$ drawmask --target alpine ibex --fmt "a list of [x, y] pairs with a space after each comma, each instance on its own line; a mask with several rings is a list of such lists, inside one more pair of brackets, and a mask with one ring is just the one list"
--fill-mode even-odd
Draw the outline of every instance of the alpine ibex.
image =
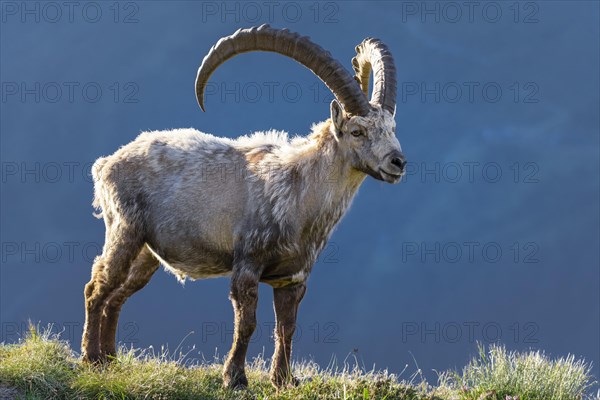
[[[94, 260], [91, 279], [85, 288], [86, 318], [82, 342], [83, 359], [92, 362], [107, 360], [114, 354], [117, 323], [121, 308], [128, 297], [145, 286], [160, 264], [183, 280], [187, 277], [194, 279], [231, 275], [230, 297], [235, 313], [234, 340], [224, 366], [224, 384], [230, 387], [246, 387], [245, 358], [248, 344], [255, 327], [258, 284], [264, 282], [274, 287], [275, 333], [276, 342], [270, 377], [275, 386], [298, 383], [291, 373], [290, 358], [298, 306], [305, 293], [306, 283], [314, 262], [366, 176], [396, 184], [403, 174], [406, 163], [395, 133], [396, 72], [392, 56], [381, 40], [368, 38], [356, 47], [357, 54], [352, 63], [355, 73], [354, 77], [326, 51], [308, 38], [289, 31], [264, 25], [238, 31], [221, 39], [212, 47], [199, 68], [196, 81], [196, 96], [203, 111], [203, 93], [209, 77], [226, 60], [244, 52], [267, 51], [282, 54], [304, 65], [320, 78], [335, 96], [330, 107], [330, 119], [314, 125], [309, 136], [289, 138], [285, 132], [259, 132], [236, 139], [221, 138], [190, 129], [143, 133], [110, 156], [98, 159], [93, 166], [95, 205], [107, 225], [103, 253]], [[369, 102], [368, 97], [371, 70], [374, 76], [373, 93]], [[209, 167], [223, 166], [217, 173]]]

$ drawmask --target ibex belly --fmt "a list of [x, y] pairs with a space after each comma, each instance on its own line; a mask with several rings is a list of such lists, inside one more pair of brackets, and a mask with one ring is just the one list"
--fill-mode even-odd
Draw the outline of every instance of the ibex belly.
[[163, 243], [148, 243], [150, 249], [168, 271], [173, 273], [178, 279], [183, 281], [185, 278], [200, 279], [216, 277], [229, 275], [232, 271], [233, 259], [233, 255], [231, 249], [223, 249], [216, 245], [211, 243], [205, 243], [197, 239], [193, 241], [183, 241], [177, 244], [173, 243], [161, 245]]
[[[218, 250], [210, 246], [197, 246], [194, 251], [189, 251], [187, 247], [178, 249], [169, 246], [169, 253], [164, 252], [160, 247], [149, 245], [153, 253], [161, 262], [165, 268], [176, 276], [182, 281], [186, 278], [197, 279], [202, 279], [227, 276], [231, 274], [233, 266], [233, 252]], [[263, 267], [264, 269], [260, 281], [275, 287], [281, 287], [305, 281], [310, 271], [305, 264], [298, 264], [295, 258], [283, 257], [274, 260], [269, 260]]]

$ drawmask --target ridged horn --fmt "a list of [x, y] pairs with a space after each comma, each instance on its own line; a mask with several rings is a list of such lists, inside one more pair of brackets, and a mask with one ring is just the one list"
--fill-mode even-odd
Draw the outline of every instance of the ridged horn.
[[347, 112], [354, 115], [366, 115], [370, 109], [369, 101], [363, 94], [360, 87], [351, 74], [328, 52], [305, 36], [301, 36], [286, 29], [275, 29], [266, 24], [257, 27], [240, 29], [233, 34], [222, 38], [213, 46], [203, 60], [196, 77], [196, 95], [198, 103], [204, 112], [204, 91], [209, 78], [218, 67], [227, 60], [239, 54], [254, 51], [265, 51], [279, 53], [295, 60], [309, 69], [323, 81]]
[[359, 83], [364, 94], [368, 99], [369, 93], [369, 83], [371, 70], [373, 70], [373, 92], [371, 98], [371, 103], [379, 104], [382, 108], [388, 110], [391, 114], [395, 113], [397, 84], [396, 81], [396, 70], [394, 61], [391, 53], [386, 45], [380, 39], [367, 38], [356, 47], [357, 55], [352, 59], [352, 63], [355, 74], [355, 79]]

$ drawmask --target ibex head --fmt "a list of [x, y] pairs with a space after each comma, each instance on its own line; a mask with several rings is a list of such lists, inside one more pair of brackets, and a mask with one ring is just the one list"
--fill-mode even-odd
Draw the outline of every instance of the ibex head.
[[[211, 49], [204, 59], [198, 71], [196, 82], [196, 94], [200, 107], [204, 110], [203, 93], [209, 78], [219, 65], [237, 54], [254, 51], [266, 51], [275, 52], [289, 57], [304, 65], [322, 80], [335, 96], [331, 104], [332, 133], [337, 141], [341, 150], [353, 167], [377, 179], [392, 183], [398, 182], [403, 174], [406, 162], [395, 134], [396, 80], [396, 72], [393, 58], [386, 45], [377, 39], [366, 39], [356, 47], [357, 54], [352, 63], [356, 75], [352, 76], [331, 54], [305, 36], [301, 36], [286, 29], [274, 29], [267, 25], [239, 30], [232, 35], [220, 39]], [[369, 102], [368, 96], [371, 70], [374, 76], [373, 92]]]

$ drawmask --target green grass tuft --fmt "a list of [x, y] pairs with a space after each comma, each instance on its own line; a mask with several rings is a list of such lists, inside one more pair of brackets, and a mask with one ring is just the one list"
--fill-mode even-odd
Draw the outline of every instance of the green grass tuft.
[[471, 360], [467, 366], [463, 369], [462, 374], [455, 373], [445, 373], [439, 378], [444, 384], [462, 392], [461, 399], [495, 399], [544, 400], [548, 399], [560, 400], [583, 399], [585, 393], [589, 391], [596, 382], [592, 381], [591, 366], [581, 360], [577, 360], [572, 355], [554, 360], [549, 359], [543, 352], [533, 351], [522, 353], [508, 351], [501, 345], [491, 345], [487, 351], [483, 346], [479, 346], [479, 356]]
[[268, 399], [390, 399], [413, 400], [438, 399], [477, 400], [481, 399], [504, 400], [567, 400], [584, 399], [594, 384], [590, 371], [590, 365], [571, 356], [552, 360], [539, 352], [515, 353], [497, 345], [479, 349], [479, 356], [472, 359], [462, 372], [451, 371], [440, 374], [438, 385], [434, 387], [415, 375], [407, 382], [386, 371], [364, 371], [357, 368], [323, 369], [308, 361], [294, 364], [294, 374], [302, 380], [300, 386], [277, 391], [270, 384], [267, 361], [257, 358], [246, 367], [251, 387], [243, 391], [230, 391], [222, 387], [221, 371], [222, 365], [217, 362], [188, 366], [183, 357], [175, 361], [165, 350], [158, 354], [148, 350], [120, 350], [115, 361], [105, 367], [93, 367], [81, 362], [65, 341], [47, 331], [41, 333], [32, 327], [27, 336], [17, 344], [0, 344], [0, 393], [9, 398], [42, 399]]

